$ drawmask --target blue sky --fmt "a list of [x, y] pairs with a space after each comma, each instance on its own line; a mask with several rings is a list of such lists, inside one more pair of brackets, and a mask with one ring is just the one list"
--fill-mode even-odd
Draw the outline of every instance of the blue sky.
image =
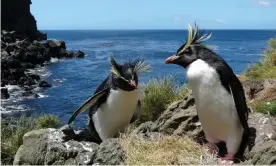
[[196, 21], [200, 27], [210, 29], [276, 29], [276, 0], [190, 0], [106, 0], [32, 0], [31, 11], [37, 20], [38, 28], [41, 30], [90, 29], [186, 29], [188, 23], [192, 23]]

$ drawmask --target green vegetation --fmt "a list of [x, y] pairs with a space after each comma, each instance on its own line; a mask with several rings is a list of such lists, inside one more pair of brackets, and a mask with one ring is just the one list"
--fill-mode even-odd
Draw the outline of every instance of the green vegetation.
[[42, 116], [35, 115], [28, 117], [24, 115], [23, 115], [17, 119], [12, 120], [8, 122], [6, 122], [2, 120], [1, 125], [1, 164], [7, 164], [9, 165], [13, 163], [14, 156], [16, 153], [19, 147], [22, 145], [23, 141], [23, 137], [25, 133], [32, 130], [46, 128], [56, 128], [60, 126], [60, 123], [59, 118], [53, 115], [40, 115]]
[[256, 64], [254, 64], [245, 71], [245, 76], [251, 79], [255, 79], [272, 78], [276, 78], [276, 38], [271, 38], [268, 43], [269, 45], [265, 52], [264, 53], [264, 57], [261, 61]]
[[252, 106], [254, 111], [257, 112], [268, 114], [273, 115], [271, 116], [276, 116], [276, 100], [268, 102], [262, 102], [255, 104]]
[[157, 119], [163, 112], [167, 107], [168, 105], [174, 101], [184, 98], [184, 96], [188, 93], [188, 89], [186, 85], [182, 87], [177, 87], [174, 83], [174, 78], [171, 76], [166, 76], [160, 79], [154, 79], [150, 80], [147, 84], [143, 86], [144, 94], [142, 98], [141, 97], [142, 108], [141, 115], [140, 115], [138, 123], [141, 123], [147, 121], [153, 121]]

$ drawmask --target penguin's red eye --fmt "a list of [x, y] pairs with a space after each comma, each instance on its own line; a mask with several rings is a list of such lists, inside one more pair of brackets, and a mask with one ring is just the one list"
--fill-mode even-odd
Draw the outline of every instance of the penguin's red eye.
[[187, 54], [191, 54], [192, 52], [191, 48], [189, 47], [186, 49], [185, 49], [183, 53]]

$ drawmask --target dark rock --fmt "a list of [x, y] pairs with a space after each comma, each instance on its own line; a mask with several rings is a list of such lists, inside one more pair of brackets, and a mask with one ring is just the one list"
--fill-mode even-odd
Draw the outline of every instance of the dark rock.
[[66, 49], [65, 42], [60, 40], [47, 40], [47, 42], [45, 44], [46, 46], [51, 48], [52, 49], [56, 49], [54, 48], [61, 50], [62, 49]]
[[41, 87], [48, 88], [52, 86], [52, 85], [46, 82], [46, 81], [42, 81], [39, 83], [39, 87]]
[[7, 42], [8, 43], [12, 43], [13, 41], [14, 40], [10, 37], [3, 37], [3, 41]]
[[7, 88], [1, 88], [1, 99], [8, 99], [10, 96], [8, 92]]
[[23, 61], [25, 57], [25, 50], [20, 49], [18, 50], [14, 53], [13, 58], [18, 60]]
[[37, 98], [40, 96], [38, 94], [34, 93], [31, 91], [26, 91], [22, 93], [22, 96], [27, 97]]
[[19, 85], [25, 85], [29, 86], [37, 84], [35, 83], [37, 82], [30, 77], [24, 77], [20, 78], [20, 80], [18, 82]]
[[16, 69], [21, 68], [22, 68], [22, 66], [19, 60], [15, 59], [13, 59], [11, 58], [7, 63], [7, 64], [9, 67], [10, 68]]
[[42, 33], [37, 30], [36, 20], [35, 20], [33, 16], [30, 12], [30, 7], [31, 1], [29, 0], [2, 0], [1, 3], [1, 13], [4, 13], [1, 17], [1, 26], [2, 30], [13, 31], [17, 31], [12, 33], [4, 32], [3, 34], [18, 38], [23, 39], [27, 37], [31, 39], [32, 40], [36, 39], [38, 40], [43, 39], [46, 37]]
[[20, 41], [16, 41], [15, 44], [17, 48], [27, 48], [31, 43], [27, 40], [18, 40]]
[[24, 71], [20, 69], [10, 69], [11, 78], [13, 78], [15, 80], [19, 81], [21, 78], [26, 76]]
[[2, 61], [10, 56], [8, 52], [4, 50], [4, 51], [1, 52], [1, 57]]
[[11, 52], [15, 51], [16, 47], [17, 46], [13, 43], [11, 43], [6, 46], [6, 50], [7, 52]]
[[59, 53], [59, 56], [63, 58], [63, 57], [66, 58], [73, 58], [74, 57], [74, 53], [66, 50], [65, 49], [61, 49]]
[[16, 165], [22, 164], [27, 165], [76, 165], [107, 164], [119, 164], [124, 163], [125, 156], [124, 152], [121, 147], [118, 140], [114, 139], [104, 141], [101, 145], [96, 144], [92, 142], [85, 142], [83, 141], [79, 142], [72, 140], [63, 141], [64, 135], [62, 131], [57, 129], [42, 129], [40, 130], [36, 130], [26, 133], [23, 138], [23, 143], [18, 150], [15, 156], [13, 164]]
[[80, 58], [84, 58], [85, 53], [79, 50], [78, 52], [74, 53], [74, 57]]
[[31, 69], [37, 67], [35, 65], [27, 62], [28, 63], [22, 63], [22, 67], [27, 69]]
[[32, 77], [31, 78], [37, 81], [40, 80], [40, 76], [38, 75], [32, 74], [28, 76]]

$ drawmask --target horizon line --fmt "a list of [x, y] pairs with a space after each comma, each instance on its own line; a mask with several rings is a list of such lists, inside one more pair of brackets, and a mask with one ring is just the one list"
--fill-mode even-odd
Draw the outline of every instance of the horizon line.
[[[118, 29], [114, 28], [116, 29], [37, 29], [40, 31], [54, 31], [52, 30], [59, 31], [67, 31], [65, 30], [70, 31], [68, 30], [73, 31], [86, 31], [84, 30], [89, 31], [107, 31], [122, 30], [129, 30], [133, 31], [138, 30], [182, 30], [187, 31], [187, 29], [145, 29], [147, 28], [143, 29]], [[267, 30], [276, 31], [276, 29], [214, 29], [204, 28], [201, 30], [246, 30], [244, 31], [249, 30]]]

